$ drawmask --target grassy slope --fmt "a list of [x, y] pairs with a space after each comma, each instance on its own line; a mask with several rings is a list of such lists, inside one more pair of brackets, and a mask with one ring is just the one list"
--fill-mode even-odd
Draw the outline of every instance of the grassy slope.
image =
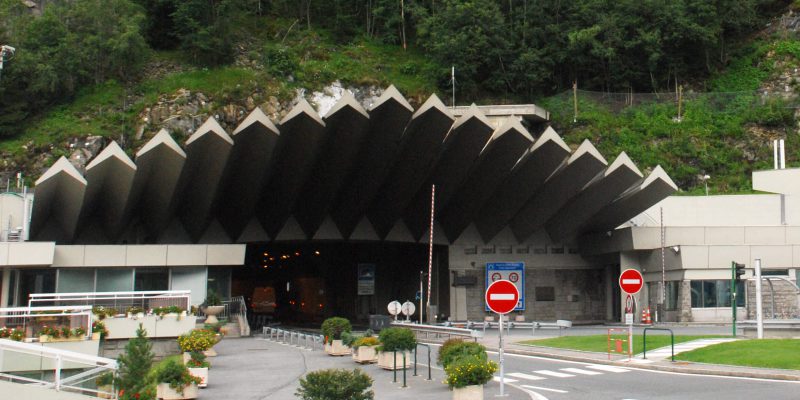
[[[532, 340], [520, 342], [522, 344], [548, 347], [605, 353], [608, 349], [608, 335], [588, 335], [586, 336], [566, 336], [555, 338]], [[668, 335], [650, 334], [647, 339], [648, 349], [653, 350], [662, 347], [670, 345], [670, 339]], [[675, 343], [681, 343], [703, 338], [716, 337], [714, 336], [692, 335], [675, 335]], [[635, 355], [643, 351], [642, 335], [634, 335], [633, 351]], [[614, 340], [622, 340], [627, 338], [626, 334], [612, 335], [612, 341], [611, 345], [613, 350], [615, 345]], [[627, 342], [622, 346], [626, 350]]]
[[719, 364], [788, 369], [800, 369], [800, 340], [794, 339], [764, 339], [762, 340], [747, 340], [718, 344], [683, 353], [676, 356], [677, 360]]

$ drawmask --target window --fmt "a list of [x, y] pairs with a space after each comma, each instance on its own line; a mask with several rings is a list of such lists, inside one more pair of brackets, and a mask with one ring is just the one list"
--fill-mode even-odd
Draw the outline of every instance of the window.
[[766, 269], [761, 271], [761, 275], [764, 276], [787, 276], [788, 278], [789, 273], [789, 269]]
[[[28, 305], [29, 295], [33, 293], [51, 293], [55, 292], [56, 287], [56, 270], [51, 268], [49, 269], [20, 269], [20, 282], [19, 295], [18, 299], [22, 305]], [[48, 305], [44, 303], [39, 305]]]
[[61, 268], [58, 273], [58, 277], [57, 292], [62, 293], [87, 292], [93, 292], [95, 285], [95, 269], [73, 268]]
[[208, 291], [214, 290], [221, 298], [230, 298], [231, 278], [231, 268], [227, 267], [209, 267], [208, 269], [207, 284]]
[[680, 281], [666, 281], [665, 284], [665, 310], [670, 311], [678, 310], [678, 295], [679, 291]]
[[103, 292], [126, 291], [133, 291], [133, 271], [130, 269], [122, 269], [98, 268], [96, 275], [96, 292]]
[[164, 268], [154, 269], [137, 268], [135, 271], [134, 286], [134, 291], [148, 291], [169, 290], [169, 270]]
[[555, 301], [555, 296], [554, 287], [535, 287], [535, 297], [536, 301]]
[[[731, 307], [730, 280], [716, 280], [698, 281], [696, 280], [691, 282], [691, 303], [693, 308], [704, 308]], [[745, 307], [745, 299], [744, 282], [737, 283], [737, 307]]]

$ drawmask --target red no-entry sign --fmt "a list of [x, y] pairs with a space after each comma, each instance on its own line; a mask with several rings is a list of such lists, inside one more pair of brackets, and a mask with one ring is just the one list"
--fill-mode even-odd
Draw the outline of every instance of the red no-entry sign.
[[490, 284], [487, 289], [485, 295], [485, 300], [489, 309], [498, 314], [507, 314], [515, 309], [519, 300], [519, 292], [515, 284], [507, 280], [497, 280]]
[[619, 279], [619, 284], [622, 291], [628, 294], [635, 294], [639, 292], [642, 287], [644, 282], [642, 274], [638, 270], [632, 269], [627, 269], [622, 272]]

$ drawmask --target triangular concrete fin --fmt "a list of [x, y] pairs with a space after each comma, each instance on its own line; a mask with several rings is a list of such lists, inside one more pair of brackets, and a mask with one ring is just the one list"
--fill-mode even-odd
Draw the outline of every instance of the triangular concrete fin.
[[304, 114], [313, 119], [321, 126], [325, 126], [324, 122], [321, 118], [316, 110], [302, 97], [300, 100], [280, 122], [281, 125], [284, 125], [291, 120], [297, 117], [301, 114]]
[[279, 130], [274, 124], [259, 107], [256, 107], [236, 128], [233, 133], [234, 136], [253, 125], [253, 124], [258, 123], [264, 126], [268, 129], [276, 134], [279, 134]]
[[367, 118], [369, 118], [369, 115], [362, 105], [360, 104], [349, 90], [344, 90], [343, 97], [328, 111], [324, 117], [326, 119], [334, 115], [338, 112], [347, 107], [349, 107], [361, 114]]
[[63, 172], [69, 175], [84, 185], [88, 184], [86, 180], [81, 174], [69, 161], [66, 157], [62, 156], [35, 182], [35, 186]]
[[152, 150], [162, 144], [168, 147], [175, 152], [185, 158], [186, 154], [185, 152], [171, 136], [165, 129], [161, 129], [158, 133], [145, 144], [136, 154], [136, 158], [138, 158], [144, 154]]
[[400, 93], [394, 85], [390, 85], [383, 93], [375, 103], [370, 107], [370, 111], [372, 111], [379, 107], [383, 104], [391, 100], [392, 100], [401, 105], [407, 109], [412, 112], [414, 111], [413, 107], [409, 104], [405, 97]]
[[112, 141], [105, 149], [92, 160], [86, 168], [87, 172], [111, 157], [117, 158], [132, 169], [136, 171], [137, 167], [135, 164], [127, 155], [122, 148], [118, 145], [116, 141]]
[[188, 146], [195, 141], [204, 136], [210, 133], [215, 134], [232, 145], [235, 144], [233, 140], [225, 131], [213, 116], [207, 119], [189, 138], [186, 142], [187, 147]]

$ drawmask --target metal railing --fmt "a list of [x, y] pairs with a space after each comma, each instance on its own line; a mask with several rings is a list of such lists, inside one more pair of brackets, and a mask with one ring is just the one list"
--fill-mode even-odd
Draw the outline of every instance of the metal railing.
[[26, 337], [37, 337], [44, 326], [55, 327], [63, 326], [72, 329], [80, 327], [84, 329], [86, 338], [91, 336], [92, 319], [91, 314], [92, 306], [45, 306], [41, 307], [22, 307], [0, 308], [0, 326], [13, 329], [18, 329], [24, 332]]
[[[96, 389], [91, 387], [96, 378], [107, 373], [116, 374], [118, 366], [116, 360], [63, 350], [44, 347], [34, 344], [17, 342], [5, 339], [0, 339], [0, 379], [10, 382], [37, 386], [58, 391], [70, 392], [113, 399], [118, 398], [115, 390], [107, 391]], [[52, 366], [52, 381], [41, 379], [32, 378], [30, 374], [22, 372], [17, 375], [12, 371], [8, 371], [2, 361], [9, 362], [15, 355], [23, 357], [39, 357], [43, 360], [47, 359]], [[64, 374], [65, 370], [69, 370], [69, 374]], [[85, 387], [88, 382], [90, 387]]]
[[671, 361], [675, 362], [674, 357], [675, 354], [674, 351], [675, 344], [674, 339], [674, 334], [672, 330], [667, 328], [663, 328], [645, 327], [643, 334], [643, 358], [646, 359], [647, 345], [647, 340], [646, 342], [647, 334], [647, 330], [669, 331], [671, 338]]
[[[236, 296], [222, 301], [223, 311], [217, 315], [217, 319], [229, 321], [227, 322], [235, 321], [240, 325], [240, 332], [242, 336], [248, 336], [250, 333], [250, 328], [247, 316], [247, 307], [244, 296]], [[206, 317], [201, 306], [197, 311], [197, 317]]]
[[176, 306], [188, 310], [190, 306], [191, 290], [173, 290], [171, 291], [135, 291], [54, 293], [30, 294], [29, 307], [36, 305], [75, 306], [79, 305], [100, 306], [113, 308], [123, 313], [130, 307], [141, 307], [144, 311], [159, 307]]
[[419, 339], [422, 334], [424, 334], [425, 339], [430, 339], [432, 335], [436, 339], [446, 335], [449, 338], [456, 337], [472, 339], [476, 341], [484, 336], [484, 332], [470, 329], [435, 325], [427, 325], [407, 323], [402, 323], [394, 320], [391, 325], [401, 327], [408, 328], [412, 330]]
[[272, 327], [262, 327], [262, 337], [265, 339], [297, 347], [304, 348], [314, 351], [317, 350], [317, 343], [319, 345], [320, 350], [324, 349], [324, 337], [320, 334], [315, 334], [294, 330], [289, 330]]
[[417, 371], [418, 358], [417, 357], [417, 350], [419, 346], [423, 346], [427, 348], [428, 375], [427, 379], [428, 381], [432, 380], [431, 373], [431, 349], [430, 345], [421, 343], [417, 343], [414, 350], [414, 371], [413, 376], [418, 376]]

